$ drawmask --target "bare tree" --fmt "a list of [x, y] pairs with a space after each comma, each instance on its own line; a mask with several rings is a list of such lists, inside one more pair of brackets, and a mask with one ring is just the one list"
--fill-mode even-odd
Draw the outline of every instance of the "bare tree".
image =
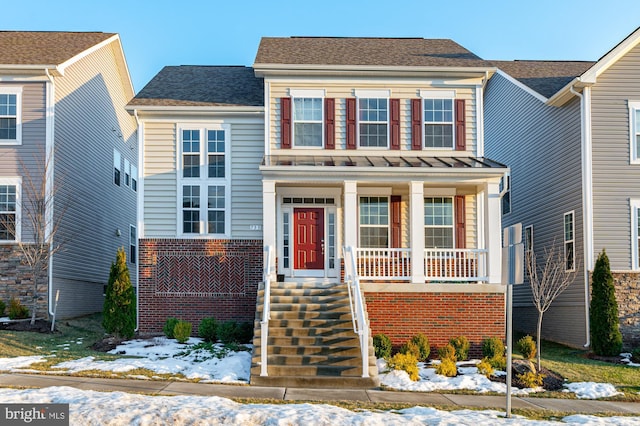
[[53, 180], [53, 153], [48, 153], [42, 161], [36, 161], [38, 172], [33, 172], [21, 162], [22, 176], [22, 194], [20, 206], [24, 225], [23, 232], [33, 238], [21, 238], [18, 244], [23, 255], [23, 260], [29, 267], [33, 277], [33, 302], [31, 324], [35, 324], [38, 301], [38, 286], [43, 275], [47, 275], [50, 260], [53, 255], [62, 249], [63, 243], [57, 236], [66, 208], [61, 208], [53, 215], [54, 197], [59, 189]]
[[567, 261], [561, 248], [555, 242], [544, 250], [544, 259], [538, 264], [534, 250], [529, 250], [526, 254], [526, 264], [532, 295], [534, 305], [538, 312], [536, 341], [537, 349], [537, 367], [540, 371], [541, 363], [541, 333], [543, 317], [544, 313], [548, 310], [554, 300], [574, 281], [577, 265], [572, 265], [574, 269], [567, 271]]

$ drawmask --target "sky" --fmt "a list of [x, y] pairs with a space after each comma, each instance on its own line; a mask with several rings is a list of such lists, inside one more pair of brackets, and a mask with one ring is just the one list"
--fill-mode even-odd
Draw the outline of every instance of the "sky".
[[450, 38], [484, 59], [502, 60], [525, 59], [570, 60], [597, 60], [640, 26], [640, 0], [533, 0], [452, 1], [434, 0], [326, 0], [319, 2], [292, 0], [181, 0], [110, 0], [106, 1], [86, 0], [20, 0], [4, 2], [0, 16], [0, 30], [56, 31], [95, 31], [119, 33], [121, 38], [135, 90], [139, 91], [164, 65], [252, 65], [261, 37], [309, 36]]

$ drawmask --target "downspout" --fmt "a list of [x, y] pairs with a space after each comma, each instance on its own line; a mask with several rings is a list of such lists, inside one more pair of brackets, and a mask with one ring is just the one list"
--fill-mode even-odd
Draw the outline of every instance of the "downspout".
[[136, 212], [137, 218], [136, 223], [137, 227], [136, 238], [137, 236], [136, 247], [136, 254], [138, 258], [136, 261], [136, 325], [134, 332], [138, 332], [139, 328], [139, 296], [140, 288], [139, 265], [139, 243], [141, 236], [144, 232], [143, 227], [141, 202], [143, 197], [143, 177], [142, 134], [143, 133], [140, 120], [136, 109], [134, 109], [133, 114], [136, 121], [137, 129], [138, 159], [138, 178], [137, 207]]
[[584, 293], [585, 315], [585, 342], [584, 347], [590, 347], [590, 332], [589, 277], [589, 270], [593, 268], [592, 263], [593, 241], [592, 237], [593, 221], [592, 196], [592, 153], [591, 120], [590, 87], [584, 87], [582, 94], [576, 91], [572, 84], [569, 88], [570, 92], [575, 95], [580, 99], [581, 107], [581, 153], [582, 175], [582, 196], [583, 218], [583, 247]]
[[[53, 221], [53, 210], [54, 206], [53, 191], [54, 167], [54, 134], [55, 84], [53, 76], [50, 74], [49, 69], [45, 68], [44, 70], [49, 82], [46, 89], [46, 125], [45, 148], [45, 164], [47, 165], [46, 188], [45, 187], [46, 194], [51, 194], [49, 211], [45, 213], [47, 217], [47, 222], [45, 236], [47, 239], [52, 231]], [[53, 304], [53, 276], [52, 272], [53, 260], [53, 255], [49, 256], [48, 273], [48, 313], [51, 318], [55, 314], [52, 310]], [[53, 246], [51, 240], [49, 249], [51, 253]]]

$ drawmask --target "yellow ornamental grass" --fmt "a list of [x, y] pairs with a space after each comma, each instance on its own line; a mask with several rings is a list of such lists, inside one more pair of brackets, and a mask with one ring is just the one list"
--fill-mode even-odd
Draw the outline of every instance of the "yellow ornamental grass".
[[453, 377], [457, 376], [457, 368], [455, 362], [452, 358], [442, 358], [441, 363], [436, 366], [436, 373], [448, 377]]
[[401, 370], [406, 371], [412, 381], [417, 381], [419, 378], [417, 362], [418, 363], [416, 356], [410, 353], [404, 354], [402, 353], [398, 353], [389, 359], [388, 364], [389, 367], [396, 370]]

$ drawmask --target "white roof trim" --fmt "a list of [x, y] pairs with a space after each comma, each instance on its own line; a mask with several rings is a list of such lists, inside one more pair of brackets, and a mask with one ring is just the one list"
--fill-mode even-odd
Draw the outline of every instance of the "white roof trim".
[[539, 93], [508, 74], [500, 69], [498, 69], [496, 73], [506, 79], [513, 84], [537, 99], [543, 103], [547, 102], [548, 99]]
[[599, 60], [589, 69], [581, 75], [580, 80], [586, 83], [595, 83], [598, 76], [604, 72], [637, 45], [640, 43], [640, 27], [639, 27]]
[[120, 37], [116, 34], [107, 39], [83, 51], [71, 58], [61, 64], [57, 67], [61, 74], [64, 73], [65, 68], [73, 64], [83, 58], [105, 46], [118, 39]]

